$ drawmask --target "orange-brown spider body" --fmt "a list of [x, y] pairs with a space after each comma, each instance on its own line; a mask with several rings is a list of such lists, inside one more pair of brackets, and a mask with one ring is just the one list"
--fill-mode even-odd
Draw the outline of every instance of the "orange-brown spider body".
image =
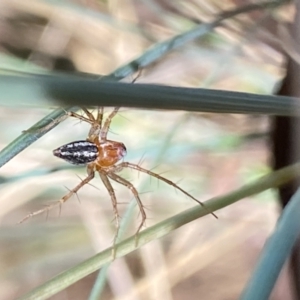
[[70, 163], [77, 165], [89, 165], [89, 167], [97, 171], [101, 170], [102, 168], [106, 168], [110, 167], [114, 165], [123, 158], [126, 154], [126, 148], [123, 143], [107, 140], [102, 142], [101, 143], [97, 137], [93, 142], [89, 141], [77, 141], [69, 143], [58, 148], [53, 150], [53, 154], [58, 157], [64, 159]]
[[110, 167], [114, 165], [122, 159], [126, 154], [127, 153], [126, 148], [124, 144], [116, 141], [112, 141], [108, 140], [104, 142], [100, 142], [99, 139], [96, 139], [95, 144], [97, 145], [99, 153], [97, 159], [92, 163], [90, 164], [94, 164], [96, 170], [99, 171], [100, 168], [105, 168]]
[[[130, 168], [147, 174], [172, 186], [201, 205], [205, 208], [204, 204], [195, 198], [176, 184], [168, 179], [158, 174], [143, 168], [140, 165], [127, 162], [118, 162], [123, 159], [126, 154], [126, 149], [123, 143], [115, 141], [107, 140], [107, 135], [112, 118], [117, 114], [119, 107], [115, 107], [103, 123], [103, 107], [99, 107], [96, 118], [87, 108], [82, 108], [85, 116], [72, 112], [68, 112], [68, 115], [89, 123], [92, 125], [86, 140], [77, 141], [66, 144], [52, 151], [54, 155], [76, 165], [87, 165], [87, 177], [81, 181], [78, 185], [56, 203], [50, 205], [45, 208], [38, 210], [27, 215], [21, 222], [33, 216], [52, 209], [55, 205], [60, 205], [67, 201], [70, 197], [78, 192], [83, 186], [91, 181], [94, 177], [97, 171], [111, 198], [114, 213], [115, 217], [117, 230], [113, 244], [113, 257], [115, 257], [115, 245], [118, 234], [120, 218], [117, 205], [117, 199], [113, 188], [110, 182], [112, 180], [127, 187], [133, 194], [138, 205], [142, 220], [140, 223], [136, 232], [136, 247], [138, 243], [138, 234], [145, 223], [146, 215], [142, 202], [136, 189], [130, 182], [117, 174], [124, 168]], [[209, 211], [213, 215], [216, 217], [215, 214]]]

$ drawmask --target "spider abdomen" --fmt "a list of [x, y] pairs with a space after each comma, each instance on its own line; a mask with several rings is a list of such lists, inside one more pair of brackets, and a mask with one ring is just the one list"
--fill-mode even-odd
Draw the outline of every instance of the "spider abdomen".
[[53, 154], [58, 157], [63, 159], [72, 164], [79, 165], [84, 165], [92, 162], [96, 160], [98, 156], [98, 147], [94, 143], [87, 141], [82, 140], [84, 141], [77, 141], [66, 144], [54, 150], [53, 149]]

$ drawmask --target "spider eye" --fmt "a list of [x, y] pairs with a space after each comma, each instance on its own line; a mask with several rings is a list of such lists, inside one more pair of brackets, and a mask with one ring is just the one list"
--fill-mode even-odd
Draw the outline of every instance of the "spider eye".
[[97, 146], [93, 143], [88, 141], [76, 141], [64, 145], [54, 150], [53, 151], [54, 156], [56, 156], [63, 159], [72, 164], [79, 165], [84, 165], [94, 161], [97, 158], [98, 154], [98, 150]]

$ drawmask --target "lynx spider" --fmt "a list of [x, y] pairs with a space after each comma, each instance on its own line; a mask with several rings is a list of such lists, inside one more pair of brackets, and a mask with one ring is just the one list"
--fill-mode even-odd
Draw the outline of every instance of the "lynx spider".
[[[97, 171], [111, 198], [116, 225], [116, 231], [113, 242], [113, 255], [115, 258], [115, 246], [120, 224], [120, 216], [118, 211], [116, 194], [109, 180], [110, 179], [130, 189], [136, 200], [142, 218], [135, 235], [135, 244], [138, 245], [138, 235], [145, 223], [146, 219], [146, 213], [138, 192], [134, 186], [127, 180], [116, 174], [124, 168], [130, 168], [145, 173], [162, 181], [172, 186], [195, 201], [206, 209], [204, 204], [195, 198], [176, 184], [168, 179], [158, 174], [143, 168], [139, 165], [123, 161], [117, 164], [126, 154], [126, 148], [123, 143], [115, 141], [108, 140], [107, 136], [113, 117], [118, 113], [119, 107], [115, 107], [104, 122], [103, 117], [104, 107], [98, 107], [96, 117], [87, 109], [83, 107], [81, 108], [85, 115], [80, 115], [74, 112], [66, 112], [70, 117], [74, 117], [91, 125], [90, 131], [86, 140], [77, 141], [66, 144], [52, 151], [54, 155], [76, 165], [87, 165], [87, 177], [80, 182], [76, 187], [72, 189], [63, 197], [58, 201], [39, 210], [30, 213], [21, 220], [20, 223], [34, 216], [50, 210], [57, 205], [61, 205], [67, 201], [70, 197], [78, 192], [82, 187], [90, 182], [94, 177]], [[213, 216], [217, 218], [215, 214], [209, 211]]]

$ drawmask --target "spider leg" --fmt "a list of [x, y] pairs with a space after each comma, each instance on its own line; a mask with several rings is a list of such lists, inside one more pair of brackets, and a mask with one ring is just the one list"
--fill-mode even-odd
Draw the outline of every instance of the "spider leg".
[[137, 80], [137, 79], [141, 77], [142, 73], [142, 69], [140, 67], [137, 71], [137, 74], [136, 75], [133, 79], [131, 83], [134, 84]]
[[69, 117], [73, 117], [85, 122], [86, 122], [92, 125], [95, 123], [95, 120], [91, 120], [90, 118], [87, 118], [74, 112], [70, 111], [66, 113]]
[[87, 117], [80, 115], [74, 112], [67, 112], [67, 115], [71, 117], [74, 117], [80, 120], [88, 123], [92, 125], [91, 126], [88, 136], [89, 136], [88, 140], [93, 141], [94, 141], [95, 137], [98, 137], [101, 131], [102, 122], [103, 114], [103, 107], [98, 107], [97, 120], [90, 111], [84, 107], [81, 107], [81, 108], [86, 115]]
[[104, 108], [102, 107], [98, 107], [97, 114], [96, 122], [100, 125], [100, 129], [102, 128], [102, 124], [103, 116]]
[[93, 124], [95, 121], [93, 122], [89, 119], [82, 116], [72, 111], [65, 111], [65, 114], [64, 114], [56, 119], [52, 120], [50, 123], [45, 126], [38, 128], [31, 128], [27, 130], [24, 130], [21, 132], [26, 133], [41, 133], [46, 132], [50, 129], [57, 124], [58, 124], [65, 120], [68, 116], [70, 117], [74, 117], [83, 121]]
[[100, 125], [100, 129], [102, 127], [102, 123], [103, 115], [104, 108], [102, 107], [98, 107], [97, 112], [97, 117], [95, 118], [93, 114], [86, 108], [85, 107], [81, 107], [82, 111], [86, 114], [88, 118], [91, 122], [88, 122], [92, 124], [96, 122], [96, 123]]
[[104, 125], [101, 130], [100, 135], [100, 140], [103, 141], [103, 140], [105, 141], [107, 137], [107, 135], [111, 122], [113, 118], [117, 113], [120, 107], [115, 107], [113, 111], [111, 113], [107, 118], [105, 122], [104, 121]]
[[139, 194], [135, 187], [128, 181], [120, 176], [110, 171], [108, 171], [107, 176], [111, 178], [113, 180], [125, 186], [130, 189], [134, 196], [138, 205], [141, 215], [142, 219], [135, 234], [135, 245], [137, 248], [138, 244], [138, 235], [141, 229], [145, 223], [146, 219], [146, 213], [142, 203], [139, 197]]
[[115, 193], [113, 188], [106, 174], [100, 171], [98, 172], [101, 179], [104, 184], [110, 195], [113, 207], [116, 223], [116, 232], [113, 241], [112, 252], [113, 260], [114, 258], [115, 260], [116, 250], [115, 246], [117, 241], [120, 225], [120, 217], [117, 206], [117, 201]]
[[67, 194], [62, 198], [58, 201], [45, 207], [44, 208], [30, 213], [22, 219], [19, 223], [21, 223], [34, 216], [40, 214], [44, 212], [48, 212], [47, 213], [53, 208], [58, 205], [60, 206], [67, 201], [70, 197], [78, 192], [80, 188], [81, 188], [90, 181], [94, 178], [94, 171], [90, 171], [87, 177], [83, 180], [74, 188], [70, 190], [68, 194]]
[[38, 134], [43, 133], [48, 131], [56, 125], [60, 123], [66, 119], [67, 119], [69, 111], [68, 113], [66, 110], [66, 114], [61, 115], [61, 116], [56, 119], [52, 119], [50, 123], [44, 126], [40, 127], [32, 127], [26, 130], [23, 130], [22, 133], [31, 133]]
[[82, 111], [86, 114], [89, 120], [93, 121], [93, 124], [96, 120], [93, 115], [87, 108], [83, 107], [81, 107]]
[[214, 213], [207, 209], [203, 202], [200, 201], [187, 192], [181, 188], [176, 184], [170, 180], [160, 175], [149, 170], [143, 168], [136, 164], [134, 164], [127, 162], [123, 162], [118, 165], [114, 166], [110, 169], [111, 172], [115, 172], [119, 171], [124, 168], [130, 168], [145, 173], [162, 181], [172, 186], [176, 189], [180, 191], [187, 196], [195, 201], [202, 206], [205, 210], [211, 214], [216, 218], [218, 218]]

